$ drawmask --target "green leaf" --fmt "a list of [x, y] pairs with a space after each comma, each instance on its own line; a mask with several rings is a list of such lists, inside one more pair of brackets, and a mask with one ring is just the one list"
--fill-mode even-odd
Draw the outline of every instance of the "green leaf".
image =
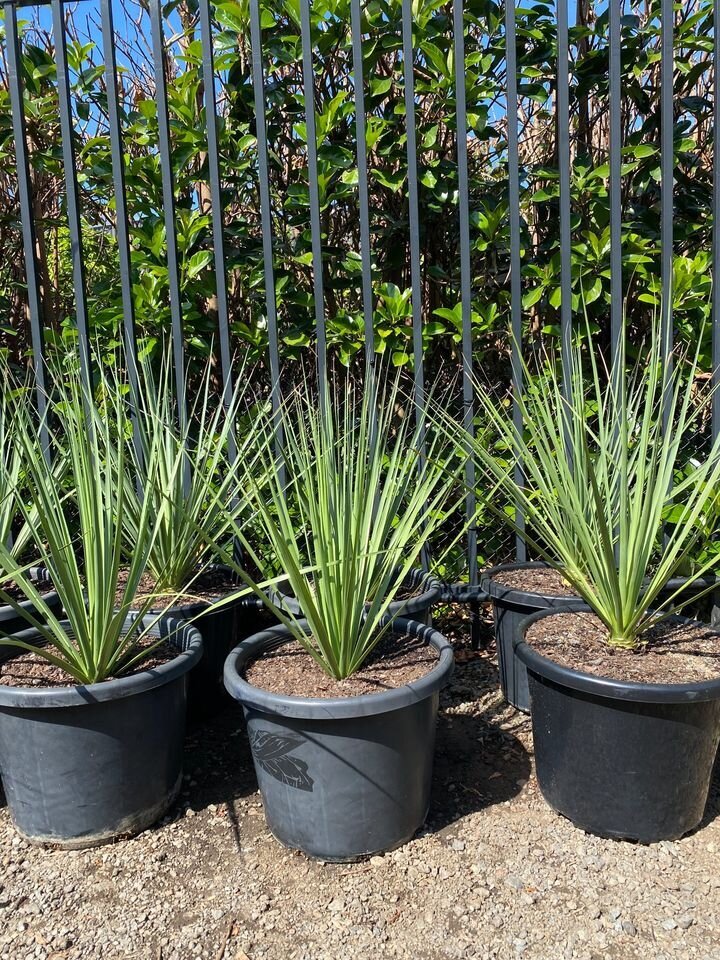
[[213, 259], [212, 251], [204, 250], [197, 252], [191, 256], [186, 265], [186, 275], [189, 280], [195, 277], [210, 264]]

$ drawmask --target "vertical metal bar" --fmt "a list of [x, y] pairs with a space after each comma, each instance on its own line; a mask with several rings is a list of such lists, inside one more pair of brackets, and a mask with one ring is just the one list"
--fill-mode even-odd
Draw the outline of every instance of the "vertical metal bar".
[[712, 398], [712, 429], [713, 441], [720, 433], [720, 78], [719, 74], [720, 64], [720, 0], [714, 0], [713, 5], [714, 28], [713, 47], [714, 93], [713, 116], [713, 288], [712, 315], [712, 343], [713, 367], [712, 386], [714, 390]]
[[[460, 255], [460, 276], [461, 298], [464, 429], [472, 436], [474, 432], [473, 349], [471, 300], [470, 214], [468, 167], [465, 71], [464, 6], [463, 0], [454, 0], [453, 15], [458, 183], [458, 200]], [[466, 499], [466, 515], [469, 526], [468, 535], [468, 564], [469, 586], [474, 587], [478, 583], [477, 532], [475, 525], [476, 502], [475, 491], [475, 463], [469, 449], [465, 467]], [[473, 645], [477, 645], [478, 617], [479, 612], [476, 603], [473, 607], [472, 623]]]
[[52, 0], [51, 4], [56, 56], [59, 108], [66, 202], [70, 243], [76, 318], [79, 340], [81, 376], [85, 385], [89, 387], [91, 376], [88, 316], [86, 296], [85, 267], [78, 183], [77, 178], [69, 70], [67, 55], [67, 40], [65, 28], [63, 0]]
[[557, 0], [557, 104], [559, 185], [561, 285], [561, 338], [563, 381], [567, 396], [571, 388], [572, 302], [571, 273], [571, 250], [570, 119], [569, 96], [568, 15], [568, 0]]
[[[130, 410], [136, 427], [136, 411], [139, 386], [137, 359], [136, 321], [132, 288], [132, 272], [125, 175], [123, 140], [121, 127], [112, 0], [101, 0], [101, 14], [109, 129], [116, 215], [116, 236], [118, 248], [125, 353], [132, 405]], [[134, 428], [136, 455], [142, 457], [140, 437]]]
[[250, 17], [254, 100], [257, 136], [258, 168], [265, 284], [271, 382], [271, 400], [277, 434], [276, 448], [282, 478], [284, 474], [281, 457], [283, 445], [282, 423], [279, 416], [281, 399], [280, 392], [279, 347], [276, 297], [273, 256], [273, 234], [269, 184], [268, 149], [263, 66], [262, 61], [262, 39], [260, 19], [259, 0], [250, 0]]
[[[661, 342], [662, 360], [669, 375], [672, 368], [673, 333], [672, 318], [673, 226], [673, 200], [674, 152], [673, 137], [674, 133], [673, 102], [673, 0], [661, 0], [661, 102], [660, 106], [661, 120], [661, 281], [662, 287]], [[671, 391], [667, 389], [663, 406], [663, 424], [667, 428], [670, 414]]]
[[41, 445], [46, 459], [50, 458], [49, 438], [46, 420], [46, 389], [43, 324], [32, 195], [21, 72], [21, 54], [15, 3], [5, 2], [4, 7], [8, 68], [8, 79], [16, 157], [16, 162], [27, 288], [28, 307], [33, 355], [33, 364], [40, 428]]
[[[230, 337], [223, 208], [220, 170], [213, 42], [209, 0], [200, 0], [199, 4], [203, 66], [204, 101], [205, 107], [208, 148], [208, 160], [217, 304], [219, 342], [223, 382], [223, 402], [227, 411], [233, 394], [233, 382]], [[238, 455], [234, 431], [228, 433], [228, 455], [231, 463], [235, 463]]]
[[[505, 12], [506, 64], [507, 75], [506, 96], [508, 154], [508, 187], [510, 242], [511, 323], [512, 341], [511, 347], [512, 381], [514, 399], [513, 416], [515, 428], [518, 432], [523, 430], [522, 414], [518, 401], [524, 390], [524, 380], [522, 359], [521, 268], [520, 243], [519, 158], [517, 120], [517, 106], [518, 100], [515, 13], [515, 0], [506, 0]], [[518, 528], [515, 547], [517, 560], [524, 561], [527, 555], [525, 540], [523, 536], [525, 520], [520, 504], [516, 503], [516, 524]], [[516, 484], [521, 484], [524, 478], [523, 465], [516, 450], [514, 476]]]
[[351, 0], [351, 22], [353, 57], [353, 81], [355, 100], [355, 113], [360, 227], [360, 240], [362, 271], [362, 297], [364, 318], [366, 367], [369, 375], [373, 372], [375, 362], [373, 313], [374, 309], [372, 285], [368, 180], [366, 137], [366, 125], [362, 47], [361, 0]]
[[172, 342], [178, 419], [181, 429], [185, 429], [187, 422], [187, 408], [185, 395], [185, 361], [183, 337], [182, 308], [175, 209], [174, 181], [172, 163], [163, 26], [162, 0], [150, 0], [150, 12], [158, 126], [159, 147], [167, 254], [172, 332]]
[[[402, 43], [404, 74], [408, 175], [408, 193], [411, 283], [413, 331], [414, 386], [414, 400], [420, 450], [419, 468], [422, 476], [425, 467], [425, 414], [426, 404], [424, 376], [422, 307], [422, 292], [417, 155], [414, 85], [414, 69], [412, 0], [402, 0]], [[429, 563], [428, 551], [423, 551], [423, 566], [427, 567]]]
[[300, 0], [302, 57], [303, 61], [303, 78], [308, 158], [308, 169], [313, 275], [313, 283], [317, 344], [317, 364], [321, 402], [323, 401], [325, 384], [327, 379], [327, 355], [323, 281], [322, 240], [320, 216], [319, 180], [317, 154], [317, 138], [315, 112], [313, 58], [310, 11], [310, 0]]
[[611, 360], [617, 373], [621, 375], [619, 349], [623, 330], [621, 220], [621, 153], [622, 141], [621, 114], [621, 18], [623, 0], [610, 0], [609, 19], [609, 127], [610, 252], [611, 326]]
[[407, 142], [409, 222], [413, 331], [413, 347], [415, 371], [415, 399], [417, 416], [422, 418], [425, 404], [422, 323], [422, 292], [418, 182], [414, 82], [414, 61], [412, 27], [412, 0], [402, 0], [402, 32]]

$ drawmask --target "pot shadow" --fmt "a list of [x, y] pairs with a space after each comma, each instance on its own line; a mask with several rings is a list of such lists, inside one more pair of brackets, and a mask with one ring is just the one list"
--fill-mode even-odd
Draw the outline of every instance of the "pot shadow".
[[257, 793], [258, 788], [241, 706], [229, 700], [214, 717], [189, 725], [185, 739], [184, 772], [183, 784], [173, 812], [180, 815], [188, 807], [198, 812], [212, 804], [224, 807], [232, 828], [236, 848], [241, 849], [240, 830], [234, 802]]
[[505, 703], [500, 690], [499, 672], [492, 647], [477, 651], [471, 651], [466, 628], [452, 635], [456, 652], [456, 669], [450, 685], [442, 696], [438, 720], [436, 753], [430, 811], [425, 828], [435, 831], [444, 830], [465, 816], [511, 799], [519, 794], [530, 778], [532, 766], [531, 756], [514, 731], [530, 729], [530, 719]]
[[523, 744], [512, 734], [498, 729], [482, 718], [469, 716], [441, 715], [438, 724], [437, 743], [430, 811], [426, 826], [433, 831], [441, 831], [467, 815], [509, 800], [518, 795], [529, 780], [531, 772], [531, 759]]
[[715, 761], [706, 808], [702, 819], [696, 830], [692, 831], [693, 834], [703, 829], [720, 817], [720, 750], [719, 750]]

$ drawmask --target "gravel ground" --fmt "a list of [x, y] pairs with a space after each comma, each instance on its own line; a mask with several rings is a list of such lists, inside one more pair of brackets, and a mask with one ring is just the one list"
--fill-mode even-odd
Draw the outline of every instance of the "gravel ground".
[[458, 667], [441, 709], [433, 804], [425, 830], [414, 841], [395, 853], [350, 866], [320, 864], [283, 848], [267, 833], [239, 711], [232, 706], [211, 723], [188, 734], [185, 788], [179, 805], [161, 825], [131, 840], [84, 852], [47, 851], [29, 846], [14, 834], [7, 809], [0, 807], [0, 959], [5, 960], [92, 960], [96, 958], [156, 960], [330, 960], [387, 957], [427, 960], [450, 958], [553, 960], [619, 960], [623, 958], [720, 960], [720, 785], [716, 783], [703, 829], [683, 840], [649, 847], [588, 837], [544, 805], [533, 776], [529, 721], [502, 703], [492, 651], [471, 653], [466, 624], [455, 619], [444, 626], [457, 643]]

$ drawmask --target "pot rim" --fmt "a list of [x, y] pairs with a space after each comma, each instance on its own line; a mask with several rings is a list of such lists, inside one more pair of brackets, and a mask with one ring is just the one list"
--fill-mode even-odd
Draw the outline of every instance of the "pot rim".
[[[405, 600], [398, 600], [391, 602], [388, 606], [387, 613], [391, 615], [402, 614], [405, 619], [411, 619], [410, 615], [425, 611], [442, 599], [443, 585], [440, 579], [434, 573], [417, 568], [412, 568], [402, 583], [422, 588], [422, 592]], [[286, 593], [279, 587], [275, 587], [269, 593], [277, 606], [295, 615], [302, 613], [301, 606], [294, 596]]]
[[[439, 654], [438, 662], [429, 673], [400, 687], [374, 694], [364, 694], [350, 697], [310, 698], [276, 694], [250, 684], [242, 675], [243, 666], [263, 651], [293, 641], [290, 629], [283, 625], [260, 632], [241, 642], [226, 658], [224, 672], [224, 682], [229, 693], [245, 707], [293, 718], [317, 720], [353, 718], [376, 715], [401, 709], [426, 699], [441, 689], [450, 680], [454, 667], [454, 651], [447, 639], [435, 629], [418, 622], [402, 618], [394, 620], [391, 627], [393, 633], [418, 637], [435, 647]], [[308, 621], [298, 621], [306, 626]]]
[[[495, 601], [500, 601], [537, 608], [556, 608], [560, 605], [576, 607], [587, 606], [586, 601], [577, 595], [547, 594], [523, 590], [496, 582], [494, 578], [497, 574], [516, 570], [548, 568], [557, 569], [543, 559], [536, 561], [519, 561], [496, 565], [482, 572], [480, 578], [480, 587]], [[677, 590], [687, 583], [690, 577], [676, 576], [668, 580], [662, 590]], [[695, 579], [694, 584], [704, 584], [709, 587], [714, 580], [720, 586], [720, 577], [702, 576]]]
[[[707, 701], [720, 698], [720, 678], [686, 683], [655, 683], [635, 681], [624, 681], [590, 674], [561, 665], [537, 652], [524, 638], [531, 625], [541, 619], [566, 613], [594, 612], [586, 604], [579, 608], [572, 605], [540, 610], [524, 618], [519, 625], [519, 634], [513, 640], [514, 652], [530, 672], [557, 684], [588, 694], [624, 701], [650, 703], [674, 703], [694, 701]], [[704, 624], [684, 617], [679, 617], [682, 621], [711, 629]], [[720, 641], [720, 631], [714, 631], [718, 636]]]
[[[24, 618], [21, 611], [31, 612], [37, 609], [33, 601], [29, 599], [17, 601], [16, 606], [8, 604], [0, 605], [0, 624]], [[29, 567], [27, 572], [32, 580], [52, 583], [52, 579], [46, 567], [42, 566]], [[56, 590], [52, 589], [40, 595], [49, 606], [57, 606], [60, 598]]]
[[[166, 663], [139, 672], [131, 676], [91, 684], [52, 688], [34, 687], [12, 687], [0, 683], [0, 709], [55, 708], [84, 706], [104, 702], [113, 701], [136, 695], [164, 685], [188, 672], [199, 660], [202, 654], [202, 637], [197, 629], [181, 620], [171, 617], [163, 617], [159, 622], [151, 615], [146, 615], [142, 621], [149, 626], [148, 635], [158, 637], [165, 637], [180, 648], [177, 656]], [[31, 629], [16, 635], [23, 640], [35, 642], [42, 637], [38, 630]], [[131, 615], [124, 622], [128, 626], [137, 619]], [[13, 654], [18, 648], [7, 647]]]

